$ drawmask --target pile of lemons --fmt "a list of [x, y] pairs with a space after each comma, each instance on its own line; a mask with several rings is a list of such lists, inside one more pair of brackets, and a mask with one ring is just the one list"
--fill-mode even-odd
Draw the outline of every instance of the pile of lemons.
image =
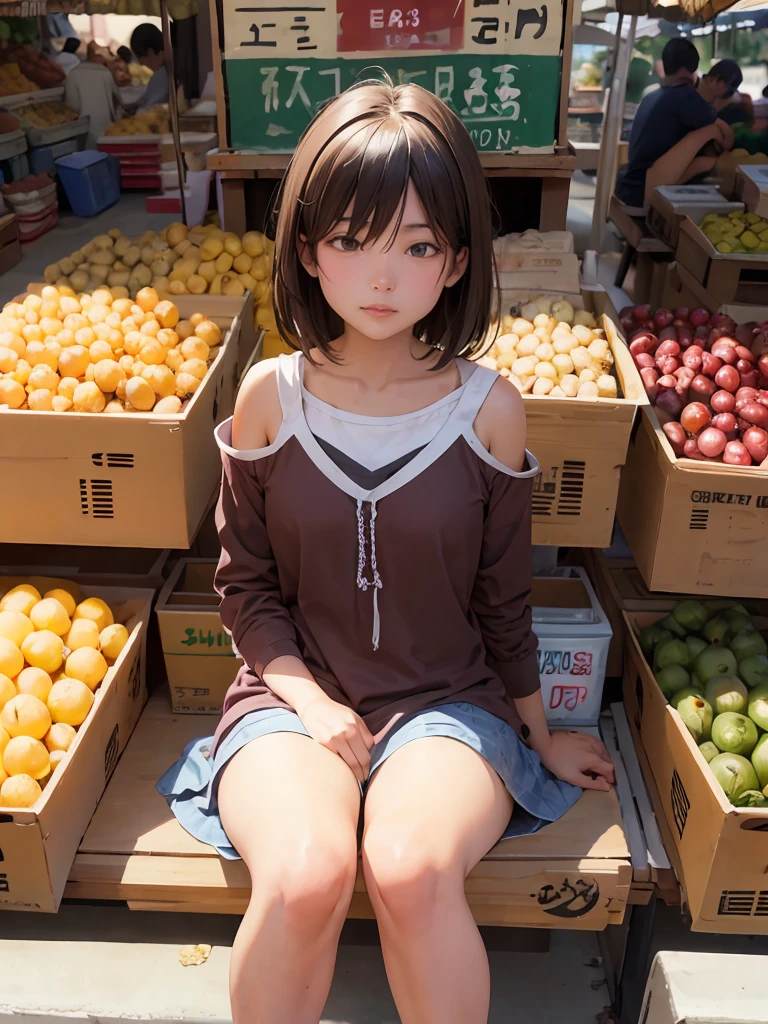
[[217, 324], [198, 312], [183, 322], [173, 301], [161, 300], [154, 288], [143, 288], [134, 300], [116, 297], [108, 287], [77, 296], [66, 286], [43, 287], [41, 295], [28, 294], [21, 303], [7, 303], [0, 315], [0, 406], [37, 411], [96, 413], [149, 412], [176, 414], [201, 385], [218, 352], [223, 337]]
[[40, 796], [43, 788], [63, 763], [82, 723], [86, 720], [95, 701], [94, 694], [129, 640], [127, 626], [115, 622], [111, 608], [100, 598], [88, 597], [77, 603], [78, 591], [72, 587], [52, 589], [43, 595], [31, 584], [21, 584], [6, 592], [0, 601], [0, 808], [30, 808]]

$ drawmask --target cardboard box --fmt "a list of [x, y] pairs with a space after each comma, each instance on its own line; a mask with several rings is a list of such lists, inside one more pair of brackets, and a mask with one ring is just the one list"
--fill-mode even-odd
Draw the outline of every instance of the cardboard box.
[[697, 224], [709, 211], [726, 214], [732, 211], [743, 209], [743, 203], [727, 201], [715, 185], [694, 185], [663, 186], [654, 190], [651, 195], [647, 219], [648, 227], [668, 245], [674, 249], [678, 244], [680, 226], [685, 217], [691, 217]]
[[538, 640], [538, 662], [542, 687], [542, 693], [547, 719], [553, 725], [596, 726], [600, 715], [607, 656], [612, 630], [584, 569], [567, 567], [551, 577], [534, 578], [531, 601], [533, 617], [533, 630]]
[[4, 584], [3, 577], [9, 575], [15, 576], [44, 574], [90, 585], [160, 590], [164, 584], [164, 570], [170, 553], [169, 549], [153, 550], [45, 545], [32, 546], [12, 544], [0, 545], [0, 590]]
[[768, 468], [756, 467], [745, 468], [676, 458], [651, 406], [644, 407], [639, 427], [630, 444], [619, 493], [617, 517], [643, 579], [651, 591], [757, 598], [766, 596], [765, 576], [768, 569], [768, 548], [765, 543], [768, 514]]
[[656, 954], [649, 977], [640, 1014], [641, 1024], [763, 1024], [766, 1018], [764, 974], [764, 956], [741, 953], [715, 953], [665, 951]]
[[768, 934], [768, 896], [765, 871], [768, 860], [768, 809], [739, 809], [730, 804], [677, 712], [667, 703], [639, 646], [635, 632], [659, 620], [659, 612], [628, 612], [624, 613], [626, 652], [623, 695], [628, 718], [666, 848], [685, 893], [694, 931], [736, 934]]
[[[153, 595], [152, 590], [82, 586], [84, 595], [102, 597], [114, 611], [118, 620], [124, 620], [130, 632], [129, 641], [97, 691], [91, 712], [80, 728], [67, 758], [34, 806], [23, 810], [0, 809], [0, 908], [54, 913], [58, 908], [67, 878], [79, 844], [103, 791], [136, 724], [147, 698], [145, 675], [146, 636]], [[4, 590], [23, 582], [30, 582], [43, 592], [62, 582], [51, 578], [9, 577], [0, 581]]]
[[498, 283], [502, 292], [524, 290], [530, 290], [538, 293], [551, 291], [563, 294], [578, 293], [580, 287], [579, 280], [580, 262], [578, 256], [572, 253], [563, 253], [544, 250], [532, 250], [530, 251], [507, 251], [503, 253], [498, 273]]
[[[713, 305], [705, 287], [698, 282], [689, 271], [677, 263], [671, 263], [666, 277], [663, 305], [673, 310], [679, 306], [698, 307], [712, 309]], [[753, 322], [760, 323], [768, 319], [768, 291], [763, 300], [763, 304], [741, 303], [727, 303], [715, 307], [719, 311], [731, 317], [738, 324]]]
[[[170, 417], [149, 412], [118, 416], [9, 410], [0, 411], [0, 478], [9, 500], [0, 503], [0, 542], [155, 548], [189, 548], [222, 473], [220, 456], [213, 434], [214, 427], [232, 414], [240, 369], [240, 349], [254, 349], [252, 298], [227, 300], [229, 307], [204, 296], [183, 298], [178, 304], [183, 316], [198, 311], [211, 315], [227, 335], [201, 386], [181, 413]], [[244, 344], [242, 334], [251, 338]]]
[[553, 399], [548, 396], [524, 395], [528, 435], [527, 445], [541, 464], [541, 475], [534, 481], [533, 504], [533, 544], [568, 547], [605, 547], [609, 545], [613, 527], [621, 468], [626, 460], [630, 437], [638, 408], [648, 405], [646, 393], [635, 364], [608, 313], [609, 303], [606, 292], [585, 292], [585, 299], [597, 314], [605, 314], [603, 324], [614, 356], [621, 397], [616, 399]]
[[737, 168], [735, 188], [737, 198], [742, 201], [748, 211], [764, 218], [768, 215], [768, 165], [742, 165]]
[[681, 223], [676, 256], [677, 262], [687, 270], [705, 288], [709, 298], [708, 308], [717, 308], [730, 302], [757, 304], [765, 303], [768, 293], [768, 254], [748, 253], [720, 254], [690, 217], [686, 217]]
[[221, 711], [226, 693], [243, 663], [235, 654], [230, 634], [224, 629], [219, 612], [220, 599], [213, 589], [213, 580], [217, 562], [213, 559], [180, 559], [158, 598], [156, 609], [163, 653], [174, 713], [206, 714]]

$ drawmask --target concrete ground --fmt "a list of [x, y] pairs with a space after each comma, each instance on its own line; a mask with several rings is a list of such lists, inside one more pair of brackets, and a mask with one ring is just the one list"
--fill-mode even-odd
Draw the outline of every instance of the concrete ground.
[[[100, 1022], [229, 1021], [227, 977], [231, 944], [239, 920], [233, 917], [131, 912], [123, 907], [63, 906], [56, 916], [8, 913], [0, 915], [0, 1023], [22, 1015], [29, 1024], [85, 1017]], [[538, 1024], [592, 1024], [609, 1001], [594, 934], [583, 932], [552, 932], [549, 952], [529, 952], [521, 942], [540, 947], [549, 936], [488, 928], [485, 935], [491, 964], [493, 994], [490, 1024], [534, 1021]], [[374, 923], [350, 921], [342, 938], [332, 990], [322, 1024], [397, 1024], [398, 1018], [388, 987]], [[198, 967], [182, 967], [177, 960], [180, 946], [206, 942], [214, 947], [208, 962]]]

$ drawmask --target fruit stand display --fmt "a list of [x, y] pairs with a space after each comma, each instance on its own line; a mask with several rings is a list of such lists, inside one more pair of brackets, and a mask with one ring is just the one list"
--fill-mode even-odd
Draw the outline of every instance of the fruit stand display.
[[768, 825], [768, 809], [765, 728], [768, 724], [768, 661], [762, 633], [768, 622], [753, 618], [738, 602], [685, 600], [663, 612], [625, 612], [627, 652], [624, 677], [624, 701], [665, 842], [686, 895], [694, 931], [751, 934], [765, 932], [765, 832]]
[[570, 179], [577, 164], [566, 137], [573, 15], [572, 0], [537, 10], [481, 10], [475, 5], [439, 0], [427, 8], [367, 10], [355, 0], [321, 0], [302, 15], [303, 35], [297, 34], [290, 7], [248, 13], [229, 0], [217, 0], [212, 26], [218, 118], [219, 152], [209, 156], [208, 167], [222, 175], [225, 228], [242, 235], [249, 226], [260, 226], [276, 178], [282, 177], [299, 136], [319, 106], [374, 68], [383, 68], [395, 82], [413, 81], [433, 90], [462, 117], [480, 152], [505, 230], [564, 230]]

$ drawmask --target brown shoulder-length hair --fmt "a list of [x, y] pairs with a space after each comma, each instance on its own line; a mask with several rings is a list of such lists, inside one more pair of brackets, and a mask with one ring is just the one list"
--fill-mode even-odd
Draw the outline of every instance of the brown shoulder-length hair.
[[343, 320], [327, 304], [318, 280], [307, 272], [298, 256], [302, 237], [314, 259], [317, 244], [331, 233], [351, 205], [350, 237], [368, 227], [364, 242], [376, 241], [392, 222], [400, 224], [409, 180], [414, 184], [437, 242], [448, 250], [446, 259], [463, 247], [468, 249], [467, 270], [453, 287], [445, 288], [434, 309], [414, 327], [414, 334], [427, 345], [443, 350], [436, 369], [457, 356], [470, 356], [481, 350], [496, 308], [490, 199], [485, 178], [474, 144], [460, 119], [435, 95], [414, 84], [395, 86], [390, 82], [366, 81], [356, 84], [329, 103], [309, 125], [300, 140], [279, 191], [274, 210], [277, 220], [272, 289], [278, 330], [288, 344], [307, 353], [315, 347], [331, 359], [330, 345], [344, 330]]

